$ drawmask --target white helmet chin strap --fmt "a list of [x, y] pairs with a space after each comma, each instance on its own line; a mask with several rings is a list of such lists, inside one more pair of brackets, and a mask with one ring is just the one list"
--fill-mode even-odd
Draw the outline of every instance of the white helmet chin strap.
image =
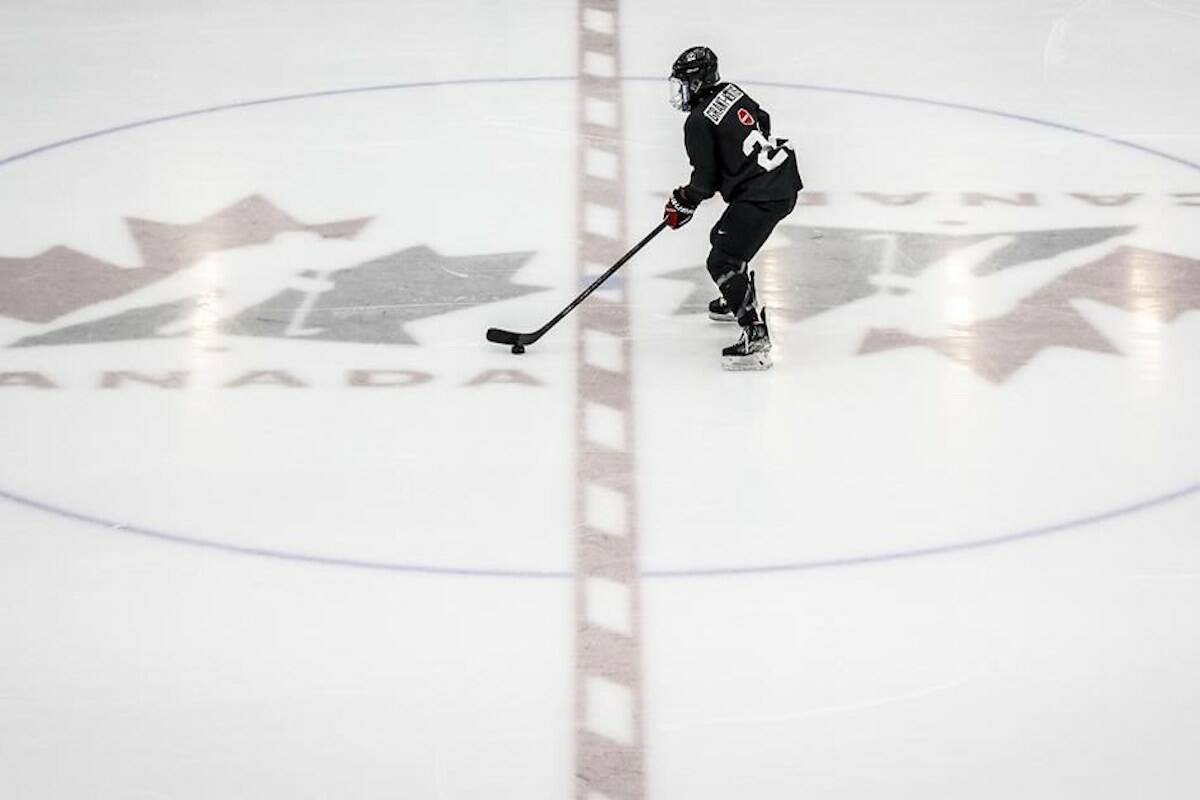
[[676, 77], [669, 77], [669, 101], [673, 108], [680, 111], [686, 111], [690, 110], [691, 94], [688, 85]]

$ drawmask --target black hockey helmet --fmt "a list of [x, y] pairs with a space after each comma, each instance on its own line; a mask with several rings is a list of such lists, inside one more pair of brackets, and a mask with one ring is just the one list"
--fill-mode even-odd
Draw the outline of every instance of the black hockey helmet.
[[671, 89], [670, 98], [672, 106], [681, 111], [688, 111], [691, 107], [692, 100], [720, 82], [717, 55], [706, 46], [695, 46], [687, 49], [673, 62], [669, 84]]

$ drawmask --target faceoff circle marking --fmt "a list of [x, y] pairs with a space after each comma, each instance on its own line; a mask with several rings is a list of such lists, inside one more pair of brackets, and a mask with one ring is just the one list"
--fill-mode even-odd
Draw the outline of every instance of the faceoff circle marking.
[[[1133, 514], [1200, 493], [1200, 482], [1195, 482], [1170, 492], [1101, 513], [1014, 533], [932, 547], [831, 560], [700, 569], [644, 570], [644, 577], [675, 578], [721, 576], [803, 571], [889, 562], [998, 546], [1057, 533]], [[110, 531], [218, 551], [320, 565], [349, 567], [395, 572], [461, 576], [565, 579], [573, 577], [573, 572], [542, 570], [495, 570], [353, 560], [234, 545], [212, 540], [186, 537], [98, 518], [0, 489], [0, 498], [21, 506]], [[353, 94], [436, 87], [561, 82], [574, 82], [575, 76], [461, 79], [392, 84], [298, 94], [209, 107], [133, 122], [57, 141], [0, 159], [0, 167], [78, 143], [140, 128], [204, 115], [268, 105]], [[873, 91], [802, 84], [746, 80], [745, 84], [794, 90], [849, 95], [940, 107], [1029, 123], [1095, 139], [1157, 157], [1200, 172], [1200, 164], [1153, 148], [1088, 130], [1043, 119], [969, 105]], [[659, 77], [622, 77], [625, 82], [661, 81]]]

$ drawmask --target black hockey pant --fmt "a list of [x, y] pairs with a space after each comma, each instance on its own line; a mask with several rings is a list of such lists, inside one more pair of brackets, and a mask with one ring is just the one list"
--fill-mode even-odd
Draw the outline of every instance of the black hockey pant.
[[744, 326], [758, 321], [757, 301], [748, 270], [748, 264], [766, 241], [778, 223], [794, 210], [797, 197], [793, 194], [790, 198], [766, 201], [735, 201], [729, 204], [710, 234], [711, 250], [707, 260], [708, 271], [739, 323]]

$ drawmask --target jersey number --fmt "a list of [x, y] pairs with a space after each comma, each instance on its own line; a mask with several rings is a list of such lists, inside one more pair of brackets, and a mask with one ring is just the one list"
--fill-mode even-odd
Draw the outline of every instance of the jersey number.
[[767, 138], [758, 128], [751, 130], [743, 142], [742, 148], [745, 155], [749, 157], [757, 147], [758, 151], [757, 162], [764, 170], [769, 172], [780, 166], [788, 158], [788, 150], [785, 143], [773, 137]]

